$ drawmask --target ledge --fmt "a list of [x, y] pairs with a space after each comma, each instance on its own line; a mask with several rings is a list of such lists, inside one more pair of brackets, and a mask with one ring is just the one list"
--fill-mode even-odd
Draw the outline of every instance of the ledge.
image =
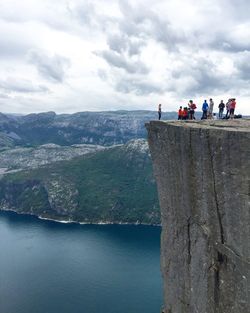
[[175, 120], [161, 121], [150, 121], [150, 122], [145, 124], [145, 125], [147, 129], [152, 126], [156, 126], [157, 127], [166, 125], [170, 125], [178, 127], [208, 129], [216, 129], [228, 131], [246, 132], [250, 132], [250, 119], [236, 119], [232, 120], [197, 120], [179, 121]]

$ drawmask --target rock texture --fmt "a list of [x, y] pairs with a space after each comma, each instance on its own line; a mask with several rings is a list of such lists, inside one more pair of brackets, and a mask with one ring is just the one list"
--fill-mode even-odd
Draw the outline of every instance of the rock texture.
[[151, 122], [147, 124], [149, 145], [153, 161], [154, 172], [157, 182], [161, 210], [162, 224], [161, 263], [164, 285], [165, 313], [245, 313], [250, 312], [250, 203], [249, 195], [250, 191], [250, 120], [237, 120], [227, 121], [223, 121]]

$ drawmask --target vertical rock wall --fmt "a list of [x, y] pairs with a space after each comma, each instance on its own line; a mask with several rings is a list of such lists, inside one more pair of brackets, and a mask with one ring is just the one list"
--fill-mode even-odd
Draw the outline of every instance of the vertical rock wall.
[[245, 313], [250, 312], [250, 203], [249, 195], [250, 185], [250, 120], [234, 121], [168, 122], [153, 121], [147, 124], [149, 144], [153, 162], [154, 172], [157, 182], [162, 218], [161, 265], [164, 282], [165, 313]]

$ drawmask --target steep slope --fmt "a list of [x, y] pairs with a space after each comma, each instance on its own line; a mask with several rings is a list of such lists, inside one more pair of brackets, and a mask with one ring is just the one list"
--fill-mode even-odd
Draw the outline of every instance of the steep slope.
[[4, 176], [0, 182], [0, 208], [6, 210], [12, 210], [22, 213], [28, 213], [59, 220], [70, 220], [91, 223], [107, 222], [112, 223], [137, 223], [160, 224], [160, 215], [155, 183], [152, 174], [152, 168], [147, 143], [143, 140], [134, 140], [122, 146], [118, 146], [67, 161], [60, 162], [38, 168]]
[[9, 148], [14, 146], [15, 144], [15, 140], [3, 132], [0, 132], [0, 151], [4, 148]]
[[165, 313], [243, 313], [250, 312], [250, 192], [249, 184], [250, 180], [250, 120], [213, 121], [189, 122], [151, 122], [147, 125], [149, 136], [149, 142], [160, 201], [162, 222], [161, 264], [164, 282]]

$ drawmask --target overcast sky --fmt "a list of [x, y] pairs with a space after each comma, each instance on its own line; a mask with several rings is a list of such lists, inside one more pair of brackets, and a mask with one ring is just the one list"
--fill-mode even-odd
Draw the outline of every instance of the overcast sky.
[[233, 97], [237, 98], [237, 113], [250, 114], [250, 17], [250, 0], [137, 0], [131, 1], [119, 0], [0, 0], [0, 112], [22, 113], [50, 111], [70, 113], [89, 110], [148, 109], [155, 110], [158, 103], [162, 103], [163, 111], [177, 110], [179, 105], [184, 105], [192, 98], [200, 109], [204, 99], [214, 98], [215, 103]]

